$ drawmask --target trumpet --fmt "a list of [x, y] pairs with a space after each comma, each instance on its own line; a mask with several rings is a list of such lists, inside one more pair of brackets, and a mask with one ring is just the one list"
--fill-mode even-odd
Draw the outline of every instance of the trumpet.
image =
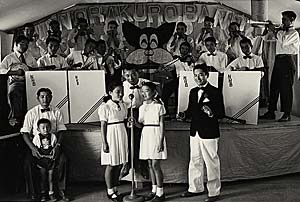
[[[250, 24], [253, 26], [263, 26], [271, 24], [271, 22], [269, 21], [256, 21], [249, 19], [248, 22]], [[274, 28], [279, 28], [283, 26], [282, 24], [274, 23], [272, 24], [276, 27]]]

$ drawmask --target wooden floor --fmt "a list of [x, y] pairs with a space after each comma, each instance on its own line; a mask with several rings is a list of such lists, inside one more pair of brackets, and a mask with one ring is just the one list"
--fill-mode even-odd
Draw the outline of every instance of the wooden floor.
[[[222, 186], [221, 196], [219, 201], [226, 202], [300, 202], [300, 173], [295, 174], [254, 180], [248, 180], [223, 183]], [[68, 196], [72, 197], [72, 201], [81, 202], [107, 202], [111, 201], [106, 198], [106, 192], [104, 183], [76, 183], [68, 186]], [[187, 184], [165, 184], [164, 188], [166, 195], [166, 201], [175, 202], [181, 202], [204, 201], [206, 195], [189, 198], [180, 198], [180, 194], [185, 191]], [[8, 194], [0, 196], [0, 201], [29, 201], [25, 198], [24, 193], [19, 193], [17, 194]], [[120, 193], [126, 195], [130, 193], [130, 184], [127, 183], [120, 185], [119, 189]], [[141, 195], [147, 193], [150, 189], [150, 185], [145, 185], [144, 188], [138, 189], [137, 193]]]

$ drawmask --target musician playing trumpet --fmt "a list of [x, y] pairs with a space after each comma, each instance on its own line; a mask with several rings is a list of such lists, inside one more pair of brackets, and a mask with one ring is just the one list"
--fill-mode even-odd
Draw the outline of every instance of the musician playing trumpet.
[[195, 62], [191, 53], [191, 46], [189, 42], [182, 42], [180, 46], [180, 55], [179, 57], [175, 57], [175, 59], [169, 63], [165, 65], [162, 68], [169, 70], [170, 73], [172, 78], [167, 82], [164, 85], [162, 91], [162, 99], [164, 103], [166, 111], [165, 119], [166, 118], [170, 118], [170, 116], [168, 108], [168, 100], [170, 96], [174, 93], [175, 93], [176, 107], [177, 105], [179, 81], [180, 71], [192, 71], [194, 66]]
[[277, 102], [280, 94], [281, 110], [283, 113], [282, 117], [277, 121], [282, 122], [290, 121], [291, 119], [290, 113], [292, 108], [293, 98], [293, 88], [294, 78], [295, 72], [297, 68], [297, 56], [299, 52], [299, 33], [294, 29], [293, 24], [296, 18], [295, 12], [291, 11], [282, 11], [282, 26], [277, 29], [275, 28], [274, 24], [270, 21], [268, 25], [266, 25], [266, 31], [263, 33], [268, 33], [269, 39], [276, 40], [276, 53], [274, 65], [271, 77], [270, 90], [270, 98], [269, 102], [268, 111], [262, 116], [259, 118], [275, 120], [275, 112], [277, 109]]

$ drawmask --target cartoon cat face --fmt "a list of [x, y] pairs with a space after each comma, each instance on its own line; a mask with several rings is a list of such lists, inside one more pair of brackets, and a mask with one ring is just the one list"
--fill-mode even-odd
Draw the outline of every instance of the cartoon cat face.
[[136, 50], [130, 53], [126, 59], [127, 63], [139, 65], [156, 64], [163, 64], [169, 62], [173, 59], [171, 54], [163, 48], [163, 45], [168, 42], [172, 35], [175, 29], [176, 23], [165, 23], [157, 28], [147, 27], [142, 29], [138, 27], [131, 23], [125, 21], [122, 25], [122, 29], [127, 42], [132, 46], [136, 48]]

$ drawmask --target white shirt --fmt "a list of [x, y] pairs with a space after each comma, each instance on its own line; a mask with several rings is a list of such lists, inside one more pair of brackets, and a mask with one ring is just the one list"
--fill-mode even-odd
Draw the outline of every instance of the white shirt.
[[[200, 98], [201, 98], [204, 91], [202, 89], [199, 89], [199, 91], [198, 91], [198, 102], [200, 101]], [[208, 82], [202, 86], [201, 87], [206, 87], [208, 85]], [[199, 86], [200, 87], [200, 86]]]
[[[39, 135], [36, 135], [34, 136], [32, 141], [35, 146], [39, 148], [41, 148], [43, 146], [50, 146], [54, 147], [57, 141], [57, 139], [55, 135], [56, 134], [51, 133], [50, 136], [51, 134], [51, 142], [47, 143], [49, 144], [47, 145], [48, 144], [44, 145], [43, 144], [40, 140], [40, 139]], [[45, 149], [49, 149], [47, 148], [42, 148]]]
[[215, 51], [211, 56], [211, 54], [210, 52], [206, 52], [201, 55], [196, 63], [197, 64], [201, 64], [205, 63], [207, 66], [211, 66], [215, 68], [215, 69], [221, 73], [223, 73], [227, 70], [226, 67], [228, 62], [227, 55], [224, 53], [219, 51]]
[[263, 61], [261, 57], [251, 53], [251, 55], [250, 53], [251, 59], [247, 58], [248, 59], [244, 59], [244, 55], [237, 58], [229, 64], [227, 68], [234, 70], [238, 70], [242, 67], [249, 67], [247, 68], [252, 69], [264, 67]]
[[[77, 28], [75, 28], [71, 30], [68, 35], [67, 40], [67, 41], [71, 43], [68, 43], [72, 53], [74, 51], [79, 51], [84, 50], [84, 48], [86, 41], [88, 38], [95, 39], [95, 38], [92, 34], [88, 35], [90, 36], [86, 35], [83, 36], [75, 34], [77, 30]], [[75, 39], [76, 37], [76, 41]]]
[[42, 107], [39, 104], [31, 109], [26, 113], [23, 126], [20, 131], [21, 132], [27, 133], [31, 133], [35, 136], [39, 133], [37, 129], [37, 123], [41, 118], [45, 118], [50, 120], [51, 124], [51, 133], [56, 133], [60, 131], [66, 130], [63, 119], [63, 116], [59, 108], [49, 105], [50, 111], [45, 112], [41, 112]]
[[292, 28], [287, 31], [280, 30], [277, 34], [276, 49], [276, 55], [281, 54], [290, 54], [295, 55], [299, 53], [299, 34], [296, 30]]
[[76, 67], [77, 69], [81, 69], [86, 66], [87, 66], [87, 69], [92, 70], [97, 70], [98, 68], [98, 64], [96, 56], [90, 54], [88, 58], [86, 55], [83, 55], [83, 51], [73, 51], [67, 56], [66, 60], [67, 64], [71, 66], [71, 65], [79, 63], [82, 63], [81, 67]]
[[64, 68], [68, 66], [65, 60], [62, 56], [58, 55], [55, 55], [55, 57], [51, 57], [49, 53], [47, 53], [47, 54], [38, 59], [37, 63], [38, 65], [38, 67], [50, 66], [53, 65], [58, 69]]
[[177, 77], [181, 76], [180, 75], [180, 72], [183, 71], [192, 71], [194, 66], [193, 62], [190, 66], [189, 66], [187, 62], [182, 62], [179, 60], [177, 60], [174, 64], [176, 71]]
[[[109, 47], [107, 48], [118, 49], [124, 48], [124, 40], [120, 34], [117, 34], [116, 38], [118, 39], [119, 43], [118, 47], [113, 41], [109, 42], [111, 43], [106, 45]], [[109, 35], [107, 34], [103, 35], [101, 35], [100, 39], [104, 40], [107, 44], [109, 38]]]
[[[26, 65], [23, 63], [22, 63], [20, 58], [21, 54], [17, 51], [15, 51], [6, 56], [3, 60], [0, 65], [0, 74], [6, 74], [11, 70], [16, 71], [14, 70], [22, 69], [25, 71], [29, 71], [28, 65], [29, 67], [35, 68], [37, 67], [37, 63], [33, 56], [28, 52], [26, 52], [23, 54], [25, 59]], [[18, 76], [12, 75], [14, 76], [9, 76], [9, 83], [11, 83], [15, 81], [23, 81], [25, 80], [25, 76]]]
[[145, 82], [149, 82], [149, 80], [141, 78], [139, 78], [137, 85], [140, 88], [129, 89], [134, 85], [132, 85], [127, 81], [126, 80], [123, 82], [124, 92], [123, 100], [129, 108], [131, 104], [131, 100], [129, 99], [129, 95], [132, 94], [134, 95], [134, 97], [132, 101], [132, 104], [133, 108], [138, 108], [143, 104], [144, 98], [142, 95], [141, 88], [143, 83]]
[[[173, 56], [175, 55], [179, 56], [181, 55], [180, 53], [180, 49], [179, 51], [181, 43], [183, 43], [185, 40], [182, 38], [178, 39], [178, 37], [175, 41], [175, 43], [172, 47], [171, 44], [174, 38], [174, 34], [170, 39], [168, 43], [167, 44], [167, 49]], [[189, 42], [191, 46], [191, 49], [195, 48], [194, 47], [194, 42], [193, 38], [192, 38], [188, 36], [187, 37], [187, 42]]]
[[[226, 53], [231, 52], [235, 57], [236, 58], [242, 55], [243, 54], [240, 46], [240, 40], [243, 39], [239, 36], [237, 37], [236, 37], [231, 40], [229, 39], [228, 39], [228, 43], [227, 43], [225, 51]], [[229, 41], [229, 40], [230, 40], [230, 44]]]

